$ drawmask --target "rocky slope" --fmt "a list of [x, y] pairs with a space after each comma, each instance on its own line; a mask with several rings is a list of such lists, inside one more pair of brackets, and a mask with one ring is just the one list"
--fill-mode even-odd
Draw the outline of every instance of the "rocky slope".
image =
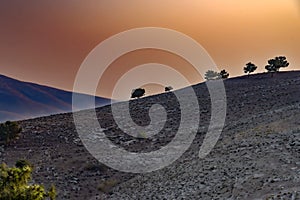
[[[225, 126], [219, 140], [211, 153], [203, 159], [199, 159], [198, 154], [210, 120], [210, 98], [205, 84], [200, 84], [193, 86], [197, 94], [201, 111], [199, 129], [196, 137], [188, 151], [172, 164], [160, 170], [144, 174], [132, 174], [113, 170], [96, 161], [83, 146], [76, 132], [71, 113], [20, 121], [23, 131], [21, 137], [14, 143], [8, 146], [2, 151], [1, 160], [11, 165], [18, 159], [24, 158], [34, 163], [35, 171], [33, 175], [34, 181], [48, 185], [52, 182], [56, 184], [59, 194], [58, 199], [289, 199], [294, 200], [300, 198], [300, 71], [278, 73], [272, 78], [266, 73], [235, 78], [224, 81], [227, 95], [227, 113]], [[156, 150], [170, 142], [176, 133], [180, 119], [180, 108], [172, 92], [160, 95], [143, 98], [130, 103], [133, 120], [140, 125], [147, 125], [149, 121], [148, 111], [152, 104], [160, 103], [166, 108], [168, 118], [164, 129], [154, 137], [146, 139], [139, 139], [123, 134], [112, 119], [111, 110], [109, 106], [97, 109], [97, 116], [102, 127], [106, 129], [105, 133], [113, 142], [131, 151], [140, 152], [148, 152]]]

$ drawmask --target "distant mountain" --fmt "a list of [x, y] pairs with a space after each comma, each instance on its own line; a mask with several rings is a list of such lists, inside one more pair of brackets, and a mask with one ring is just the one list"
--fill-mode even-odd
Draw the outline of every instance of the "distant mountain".
[[[24, 82], [2, 75], [0, 75], [0, 121], [25, 119], [34, 117], [66, 112], [70, 112], [72, 109], [72, 92], [62, 90], [32, 83]], [[95, 97], [96, 107], [105, 105], [110, 103], [110, 99], [103, 98], [99, 97]], [[79, 109], [91, 108], [91, 106], [86, 104], [83, 102]], [[88, 95], [80, 94], [79, 93], [80, 97], [85, 97], [94, 98], [94, 97]]]

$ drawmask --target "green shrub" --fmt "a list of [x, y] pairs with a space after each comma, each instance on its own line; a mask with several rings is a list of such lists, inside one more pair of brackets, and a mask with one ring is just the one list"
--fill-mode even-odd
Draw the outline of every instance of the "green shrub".
[[118, 184], [119, 184], [119, 181], [115, 179], [111, 178], [113, 179], [109, 179], [101, 183], [98, 187], [99, 190], [104, 193], [108, 193], [107, 194], [111, 192], [114, 187]]
[[56, 194], [55, 187], [52, 185], [48, 192], [44, 190], [44, 186], [36, 184], [27, 184], [31, 178], [32, 166], [26, 161], [18, 161], [15, 167], [10, 168], [4, 163], [0, 165], [0, 199], [3, 200], [42, 200], [46, 199], [55, 200]]
[[18, 137], [18, 136], [22, 129], [21, 128], [16, 122], [12, 122], [8, 121], [4, 123], [1, 123], [0, 126], [0, 143], [5, 144], [6, 144]]

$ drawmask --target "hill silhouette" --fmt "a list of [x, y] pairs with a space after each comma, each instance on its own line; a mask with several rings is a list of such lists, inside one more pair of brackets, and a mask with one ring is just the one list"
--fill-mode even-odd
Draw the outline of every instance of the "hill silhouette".
[[[72, 92], [70, 92], [32, 83], [16, 80], [0, 74], [0, 121], [13, 120], [17, 120], [35, 117], [48, 115], [58, 113], [68, 112], [72, 111]], [[104, 105], [110, 103], [110, 100], [105, 98], [96, 97], [95, 101], [97, 106]], [[90, 106], [83, 103], [81, 109], [85, 109]], [[89, 96], [87, 95], [81, 95], [84, 96]]]

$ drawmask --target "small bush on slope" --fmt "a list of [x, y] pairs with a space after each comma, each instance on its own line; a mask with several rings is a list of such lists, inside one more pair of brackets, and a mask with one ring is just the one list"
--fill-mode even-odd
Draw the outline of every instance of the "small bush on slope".
[[8, 121], [4, 123], [1, 123], [0, 126], [0, 144], [6, 144], [13, 140], [18, 136], [22, 129], [21, 128], [16, 122], [12, 122]]
[[0, 165], [0, 199], [3, 200], [43, 200], [47, 199], [54, 200], [56, 196], [56, 191], [54, 186], [52, 185], [48, 192], [44, 190], [44, 186], [36, 184], [31, 184], [33, 185], [27, 184], [31, 178], [32, 166], [26, 161], [21, 160], [17, 162], [15, 167], [10, 168], [4, 163]]

